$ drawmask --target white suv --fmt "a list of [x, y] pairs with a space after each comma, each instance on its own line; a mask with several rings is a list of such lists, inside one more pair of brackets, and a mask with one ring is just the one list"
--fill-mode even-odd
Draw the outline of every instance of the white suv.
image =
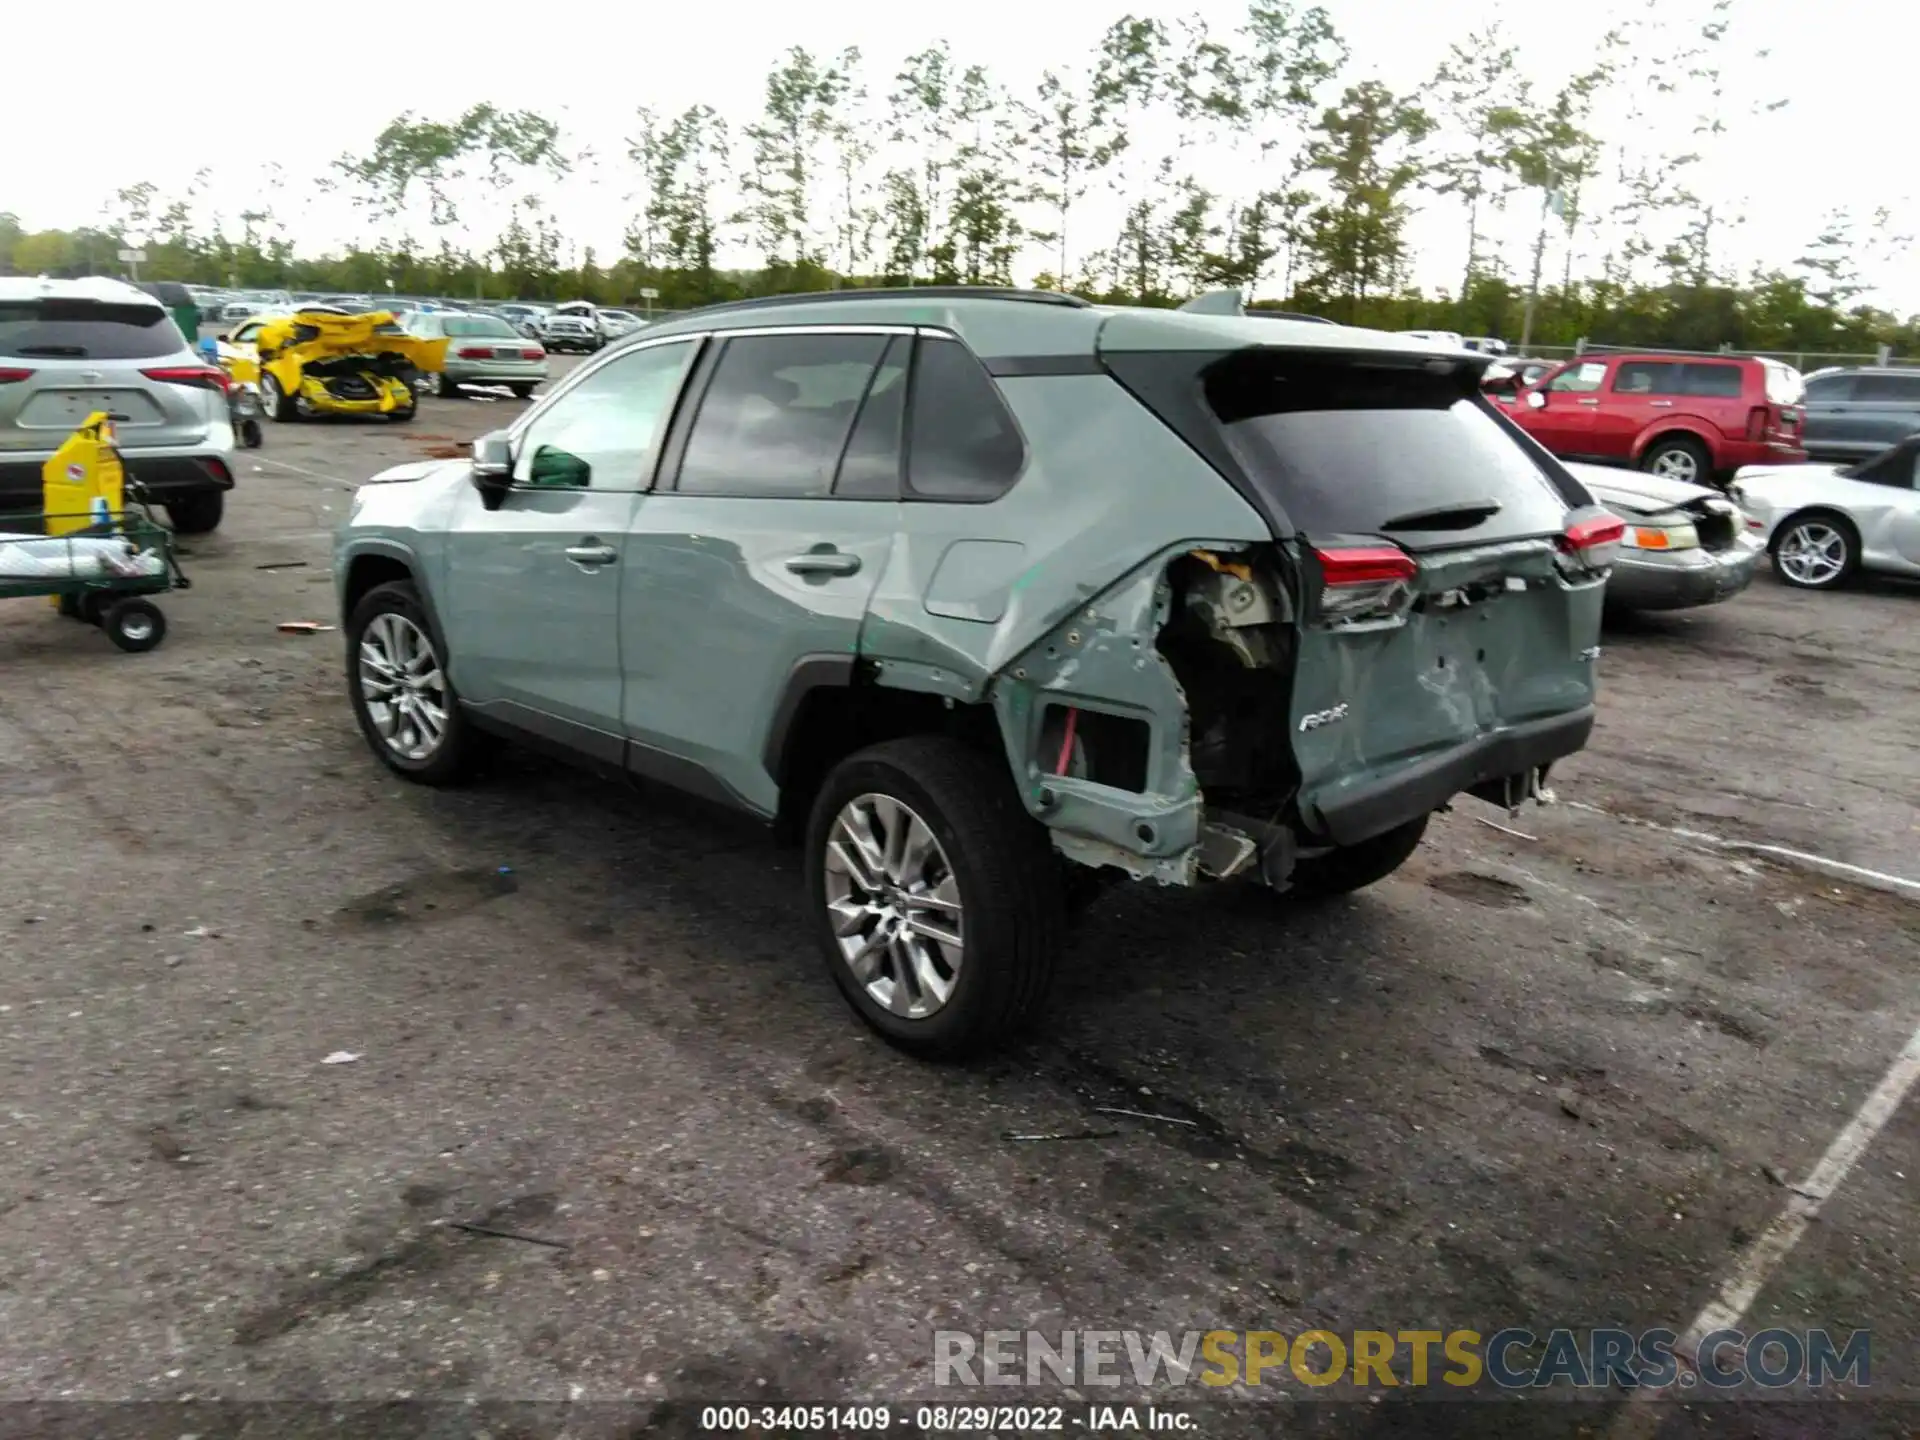
[[222, 519], [225, 492], [234, 486], [232, 461], [235, 439], [230, 420], [226, 373], [195, 350], [167, 311], [153, 297], [124, 282], [103, 278], [56, 280], [0, 277], [0, 512], [42, 509], [42, 465], [92, 412], [108, 412], [130, 478], [139, 481], [152, 500], [165, 506], [175, 529], [185, 534], [212, 531]]

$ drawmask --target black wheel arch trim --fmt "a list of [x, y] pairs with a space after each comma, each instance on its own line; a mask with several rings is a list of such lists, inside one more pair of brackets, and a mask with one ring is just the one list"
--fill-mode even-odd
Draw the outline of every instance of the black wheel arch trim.
[[767, 773], [777, 784], [784, 785], [788, 746], [793, 726], [808, 695], [815, 690], [826, 687], [847, 687], [853, 683], [857, 666], [856, 657], [849, 654], [809, 654], [799, 658], [790, 669], [778, 704], [770, 721], [763, 749], [762, 762]]
[[[444, 643], [444, 631], [439, 619], [433, 596], [423, 577], [423, 567], [417, 552], [400, 542], [386, 539], [370, 539], [357, 543], [353, 551], [346, 557], [344, 577], [350, 577], [354, 567], [360, 560], [375, 557], [395, 561], [404, 567], [433, 628], [436, 637]], [[350, 620], [352, 607], [347, 604], [344, 582], [340, 598], [343, 627]]]

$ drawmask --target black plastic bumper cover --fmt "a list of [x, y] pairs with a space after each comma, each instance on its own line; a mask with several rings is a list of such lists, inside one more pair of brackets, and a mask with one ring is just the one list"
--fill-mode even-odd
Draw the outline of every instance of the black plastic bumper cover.
[[1585, 747], [1596, 714], [1590, 706], [1564, 714], [1521, 723], [1412, 761], [1388, 776], [1342, 793], [1335, 801], [1319, 806], [1322, 829], [1335, 844], [1344, 846], [1358, 843], [1437, 810], [1455, 796], [1553, 762]]

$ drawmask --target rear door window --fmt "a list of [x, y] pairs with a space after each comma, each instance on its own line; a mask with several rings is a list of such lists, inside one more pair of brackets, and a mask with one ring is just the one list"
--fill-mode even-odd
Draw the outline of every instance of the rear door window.
[[1848, 374], [1814, 378], [1806, 383], [1804, 394], [1805, 401], [1810, 405], [1844, 402], [1850, 398], [1853, 384], [1853, 377]]
[[0, 301], [0, 356], [25, 359], [140, 360], [170, 356], [188, 348], [180, 330], [166, 310], [157, 305], [60, 298]]
[[894, 499], [899, 495], [903, 439], [905, 428], [907, 380], [911, 340], [897, 335], [890, 343], [871, 380], [843, 455], [832, 494], [843, 498]]
[[1473, 378], [1454, 371], [1438, 374], [1417, 367], [1346, 363], [1301, 356], [1237, 356], [1214, 368], [1206, 379], [1206, 396], [1240, 467], [1308, 537], [1385, 534], [1413, 549], [1559, 533], [1570, 505], [1534, 459], [1476, 395]]
[[1681, 371], [1682, 394], [1698, 398], [1739, 398], [1743, 391], [1743, 372], [1738, 364], [1689, 363], [1679, 367]]
[[1613, 393], [1629, 395], [1671, 395], [1679, 393], [1678, 367], [1668, 362], [1629, 361], [1620, 363], [1612, 387]]
[[703, 396], [686, 445], [677, 486], [681, 492], [773, 497], [821, 496], [829, 494], [859, 406], [890, 337], [880, 334], [800, 333], [729, 339]]

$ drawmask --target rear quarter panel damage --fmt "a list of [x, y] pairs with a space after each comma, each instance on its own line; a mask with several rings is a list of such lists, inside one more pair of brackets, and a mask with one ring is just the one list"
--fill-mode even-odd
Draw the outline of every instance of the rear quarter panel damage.
[[[1179, 685], [1153, 646], [1166, 603], [1165, 570], [1175, 558], [1203, 545], [1230, 551], [1269, 539], [1266, 524], [1227, 482], [1111, 379], [1101, 374], [1002, 378], [998, 384], [1027, 441], [1028, 461], [1016, 485], [989, 504], [903, 504], [902, 535], [872, 596], [858, 647], [878, 683], [993, 707], [1024, 803], [1068, 853], [1149, 873], [1173, 882], [1191, 878], [1201, 799], [1186, 759], [1186, 706]], [[1144, 793], [1043, 776], [1034, 757], [1048, 701], [1138, 718], [1150, 726], [1148, 777]]]

